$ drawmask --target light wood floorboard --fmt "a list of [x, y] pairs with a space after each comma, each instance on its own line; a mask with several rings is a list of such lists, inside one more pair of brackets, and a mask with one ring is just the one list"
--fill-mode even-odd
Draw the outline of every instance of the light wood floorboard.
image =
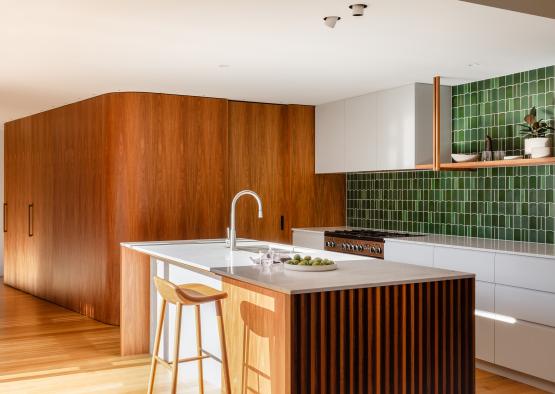
[[[59, 393], [64, 394], [99, 393], [129, 394], [146, 392], [150, 358], [147, 356], [119, 357], [119, 328], [100, 323], [50, 303], [4, 285], [0, 285], [0, 393], [36, 394]], [[477, 370], [477, 393], [514, 394], [524, 394], [541, 393], [539, 390], [481, 370]], [[159, 368], [154, 392], [164, 393], [169, 392], [170, 372], [163, 368]], [[180, 376], [178, 393], [197, 393], [196, 376]], [[220, 391], [205, 385], [205, 393], [210, 394]]]

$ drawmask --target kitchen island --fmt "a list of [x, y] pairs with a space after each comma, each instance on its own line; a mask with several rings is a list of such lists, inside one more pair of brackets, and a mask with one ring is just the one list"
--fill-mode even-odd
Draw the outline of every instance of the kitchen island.
[[[339, 264], [336, 271], [313, 273], [287, 271], [277, 267], [265, 268], [253, 264], [250, 258], [269, 244], [256, 241], [238, 241], [239, 250], [231, 252], [221, 239], [164, 243], [122, 243], [122, 267], [121, 350], [123, 355], [149, 353], [158, 302], [151, 281], [154, 274], [177, 283], [203, 283], [228, 292], [228, 298], [222, 303], [233, 392], [286, 393], [423, 392], [447, 392], [474, 393], [474, 275], [434, 268], [402, 264], [356, 256], [275, 244], [269, 245], [287, 252], [333, 259]], [[219, 356], [214, 312], [208, 304], [202, 314], [203, 341], [207, 350]], [[193, 322], [183, 326], [181, 351], [184, 357], [195, 352]], [[212, 360], [205, 360], [205, 380], [214, 385], [219, 385], [220, 366]], [[170, 309], [162, 343], [162, 356], [167, 356], [167, 344], [172, 341], [173, 313]], [[196, 376], [192, 364], [186, 376]], [[194, 319], [192, 310], [183, 320]]]

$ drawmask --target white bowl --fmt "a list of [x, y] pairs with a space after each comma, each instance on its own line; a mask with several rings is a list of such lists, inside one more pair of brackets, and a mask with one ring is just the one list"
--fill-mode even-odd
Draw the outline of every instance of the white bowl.
[[337, 264], [325, 265], [315, 265], [317, 266], [311, 265], [294, 265], [286, 263], [284, 263], [284, 268], [288, 270], [296, 271], [311, 272], [319, 272], [336, 270], [337, 268]]
[[467, 162], [472, 162], [479, 161], [480, 157], [480, 154], [452, 154], [451, 156], [454, 161], [458, 163]]

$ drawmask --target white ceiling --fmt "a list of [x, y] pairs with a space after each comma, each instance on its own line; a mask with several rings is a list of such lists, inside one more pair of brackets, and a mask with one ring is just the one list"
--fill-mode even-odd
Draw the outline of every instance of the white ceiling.
[[[369, 0], [365, 16], [360, 18], [349, 16], [348, 1], [335, 0], [0, 0], [0, 123], [6, 121], [110, 91], [146, 91], [211, 96], [254, 101], [317, 104], [417, 81], [430, 82], [433, 75], [438, 74], [448, 77], [451, 84], [555, 64], [555, 20], [452, 0]], [[322, 17], [326, 15], [340, 15], [342, 19], [333, 30], [323, 26]], [[480, 66], [467, 67], [475, 62]]]

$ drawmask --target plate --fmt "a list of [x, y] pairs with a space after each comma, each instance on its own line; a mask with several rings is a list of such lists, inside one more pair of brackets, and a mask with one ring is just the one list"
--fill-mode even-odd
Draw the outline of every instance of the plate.
[[284, 269], [295, 271], [312, 272], [319, 272], [336, 270], [337, 268], [337, 264], [325, 265], [317, 265], [313, 266], [309, 265], [295, 265], [284, 263]]
[[452, 158], [455, 162], [459, 163], [468, 162], [474, 162], [479, 160], [480, 158], [480, 154], [451, 154]]

